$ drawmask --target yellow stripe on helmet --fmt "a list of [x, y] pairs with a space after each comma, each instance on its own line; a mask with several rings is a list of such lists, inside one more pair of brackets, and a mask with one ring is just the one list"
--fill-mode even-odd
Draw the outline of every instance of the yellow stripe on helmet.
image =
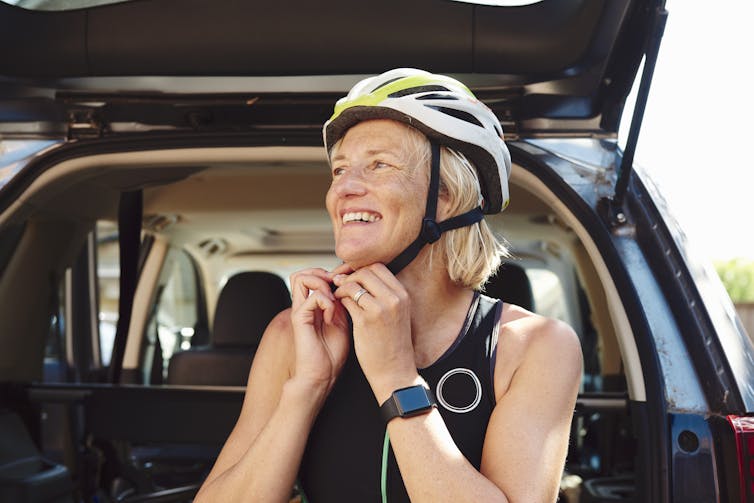
[[350, 108], [358, 106], [363, 106], [370, 107], [377, 106], [389, 97], [389, 95], [401, 90], [424, 86], [440, 84], [448, 84], [455, 88], [461, 87], [470, 97], [475, 98], [472, 92], [465, 86], [454, 79], [440, 75], [417, 75], [399, 79], [381, 87], [371, 93], [349, 100], [339, 100], [335, 105], [333, 114], [328, 121], [333, 121], [344, 111]]

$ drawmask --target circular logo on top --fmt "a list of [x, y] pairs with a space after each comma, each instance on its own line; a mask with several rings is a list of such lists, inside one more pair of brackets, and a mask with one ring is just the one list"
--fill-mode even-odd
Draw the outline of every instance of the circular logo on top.
[[455, 413], [467, 413], [473, 410], [479, 405], [482, 395], [482, 387], [479, 379], [473, 371], [465, 368], [456, 368], [450, 370], [444, 374], [437, 384], [435, 394], [439, 403], [446, 409]]

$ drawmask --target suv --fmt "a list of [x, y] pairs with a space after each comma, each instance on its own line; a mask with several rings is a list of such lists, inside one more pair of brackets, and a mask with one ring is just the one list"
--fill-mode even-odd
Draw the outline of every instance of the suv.
[[[500, 117], [513, 160], [510, 209], [488, 220], [510, 243], [513, 255], [486, 292], [570, 323], [580, 337], [584, 356], [584, 379], [574, 415], [570, 450], [563, 477], [562, 502], [675, 502], [754, 501], [754, 349], [712, 267], [695, 258], [648, 174], [633, 168], [633, 155], [666, 15], [663, 0], [545, 1], [498, 7], [446, 0], [386, 0], [363, 17], [348, 0], [264, 4], [191, 0], [137, 0], [38, 12], [0, 3], [0, 270], [0, 501], [187, 501], [194, 495], [238, 416], [252, 354], [267, 321], [290, 303], [286, 277], [293, 271], [311, 266], [331, 267], [338, 263], [323, 202], [330, 177], [320, 131], [336, 100], [365, 75], [404, 65], [457, 76]], [[628, 143], [619, 149], [616, 137], [625, 102], [637, 74], [640, 85]]]

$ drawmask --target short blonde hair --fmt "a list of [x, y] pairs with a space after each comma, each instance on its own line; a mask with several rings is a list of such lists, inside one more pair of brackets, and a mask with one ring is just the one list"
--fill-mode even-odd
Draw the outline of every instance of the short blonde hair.
[[[478, 223], [444, 232], [438, 241], [431, 245], [430, 261], [437, 252], [442, 257], [451, 280], [467, 288], [480, 289], [497, 270], [503, 259], [509, 257], [509, 251], [503, 240], [494, 234], [486, 220], [483, 219]], [[447, 201], [449, 214], [448, 218], [464, 213], [482, 204], [481, 188], [477, 171], [471, 162], [462, 153], [443, 145], [440, 150], [440, 179], [439, 196]], [[429, 178], [431, 155], [430, 144], [426, 136], [414, 128], [408, 127], [411, 133], [406, 136], [408, 144], [417, 152], [417, 166], [426, 165], [427, 178]]]
[[[443, 233], [435, 248], [444, 256], [450, 278], [455, 282], [469, 288], [480, 289], [497, 270], [503, 258], [509, 257], [509, 251], [503, 240], [495, 235], [485, 219], [470, 226], [458, 228]], [[440, 178], [440, 195], [448, 200], [451, 216], [464, 213], [480, 205], [482, 201], [477, 171], [464, 155], [444, 146], [441, 150]]]
[[[508, 249], [503, 240], [493, 233], [485, 219], [472, 225], [444, 232], [438, 241], [430, 245], [430, 265], [436, 253], [440, 254], [452, 281], [467, 288], [480, 289], [497, 270], [503, 258], [509, 257]], [[466, 212], [481, 205], [482, 200], [480, 184], [476, 168], [463, 154], [442, 145], [440, 159], [440, 179], [439, 196], [447, 201], [449, 208], [449, 218]], [[429, 181], [431, 153], [429, 139], [417, 129], [397, 121], [409, 132], [404, 136], [406, 150], [411, 153], [407, 162], [416, 169], [411, 174], [424, 172]], [[340, 144], [339, 140], [330, 151], [330, 157], [335, 154]]]

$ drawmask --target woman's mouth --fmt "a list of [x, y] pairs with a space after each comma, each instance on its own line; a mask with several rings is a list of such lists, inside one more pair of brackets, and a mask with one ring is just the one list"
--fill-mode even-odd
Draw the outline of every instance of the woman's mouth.
[[353, 222], [366, 222], [371, 223], [379, 221], [382, 217], [378, 214], [370, 212], [364, 211], [359, 211], [357, 212], [347, 212], [342, 215], [342, 223], [347, 224]]

